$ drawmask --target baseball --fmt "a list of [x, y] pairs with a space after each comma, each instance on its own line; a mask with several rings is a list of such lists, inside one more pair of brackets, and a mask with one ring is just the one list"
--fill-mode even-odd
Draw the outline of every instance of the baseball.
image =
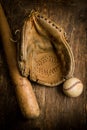
[[63, 91], [67, 96], [72, 97], [77, 97], [82, 93], [83, 89], [83, 85], [81, 81], [79, 79], [75, 78], [71, 78], [67, 80], [66, 80], [63, 85]]

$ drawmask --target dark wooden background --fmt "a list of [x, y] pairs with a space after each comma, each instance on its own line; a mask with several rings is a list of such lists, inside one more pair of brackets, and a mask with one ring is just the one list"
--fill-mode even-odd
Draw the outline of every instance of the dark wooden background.
[[[12, 85], [11, 79], [5, 57], [2, 44], [0, 41], [0, 130], [86, 130], [87, 128], [87, 0], [1, 0], [2, 5], [4, 9], [10, 26], [14, 37], [15, 39], [14, 33], [16, 29], [21, 29], [24, 19], [30, 12], [33, 9], [39, 10], [40, 12], [53, 20], [61, 26], [66, 31], [69, 43], [73, 51], [75, 59], [75, 71], [74, 75], [80, 79], [81, 79], [84, 85], [84, 89], [83, 93], [80, 97], [76, 98], [69, 98], [65, 96], [62, 92], [62, 85], [59, 86], [54, 88], [51, 88], [32, 83], [41, 111], [41, 114], [39, 118], [34, 120], [27, 120], [23, 118], [21, 114], [20, 109], [17, 102], [13, 83]], [[17, 42], [16, 45], [17, 47]]]

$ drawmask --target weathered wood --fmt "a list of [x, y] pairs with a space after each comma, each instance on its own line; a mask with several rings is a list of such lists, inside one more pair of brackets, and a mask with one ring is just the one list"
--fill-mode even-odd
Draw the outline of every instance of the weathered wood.
[[[21, 0], [1, 0], [2, 5], [4, 9], [10, 26], [14, 37], [15, 38], [19, 38], [20, 34], [16, 37], [14, 34], [16, 29], [20, 29], [21, 30], [23, 23], [24, 19], [29, 13], [32, 9], [34, 9], [38, 10], [43, 14], [49, 17], [62, 27], [66, 31], [69, 43], [74, 53], [76, 67], [75, 65], [75, 71], [74, 75], [79, 78], [83, 82], [84, 86], [84, 91], [82, 95], [80, 97], [76, 98], [69, 98], [65, 96], [62, 92], [62, 85], [59, 86], [54, 88], [51, 88], [39, 85], [35, 83], [32, 83], [38, 102], [40, 106], [41, 112], [41, 114], [39, 118], [35, 120], [25, 120], [22, 116], [17, 102], [15, 93], [14, 88], [14, 86], [11, 81], [11, 77], [9, 76], [9, 72], [8, 68], [4, 54], [3, 47], [1, 41], [0, 42], [0, 130], [6, 129], [13, 130], [58, 130], [62, 129], [67, 130], [86, 130], [87, 128], [87, 87], [86, 89], [87, 81], [87, 28], [87, 4], [86, 0], [65, 0], [67, 1], [61, 0], [47, 0], [49, 1], [43, 0], [39, 1], [31, 0], [33, 1], [25, 0], [27, 1]], [[17, 46], [18, 43], [14, 44]]]

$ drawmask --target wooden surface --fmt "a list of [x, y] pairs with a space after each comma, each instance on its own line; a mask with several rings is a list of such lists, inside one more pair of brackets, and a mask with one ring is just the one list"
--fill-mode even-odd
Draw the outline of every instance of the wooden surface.
[[[63, 28], [64, 28], [67, 34], [68, 40], [71, 47], [73, 51], [75, 59], [75, 65], [76, 63], [74, 76], [75, 76], [82, 80], [82, 81], [84, 85], [84, 91], [82, 95], [80, 97], [76, 98], [69, 98], [64, 95], [62, 91], [62, 85], [59, 86], [54, 88], [51, 88], [32, 83], [33, 87], [35, 93], [41, 110], [41, 114], [39, 118], [34, 120], [25, 120], [22, 116], [17, 102], [13, 83], [12, 85], [11, 79], [6, 61], [2, 44], [1, 40], [0, 43], [0, 130], [86, 130], [87, 128], [87, 74], [87, 0], [39, 0], [6, 0], [1, 0], [2, 5], [4, 9], [10, 25], [10, 26], [15, 39], [16, 38], [14, 34], [15, 30], [18, 29], [22, 30], [21, 29], [24, 19], [30, 12], [33, 9], [39, 10], [40, 12], [53, 20]], [[19, 43], [15, 43], [17, 47], [17, 45]]]

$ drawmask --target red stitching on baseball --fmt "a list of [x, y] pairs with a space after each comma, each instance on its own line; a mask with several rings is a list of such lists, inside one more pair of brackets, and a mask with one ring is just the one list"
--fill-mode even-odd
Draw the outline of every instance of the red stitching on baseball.
[[79, 81], [75, 83], [69, 88], [64, 88], [64, 90], [68, 90], [72, 88], [76, 85], [82, 82], [80, 81]]

